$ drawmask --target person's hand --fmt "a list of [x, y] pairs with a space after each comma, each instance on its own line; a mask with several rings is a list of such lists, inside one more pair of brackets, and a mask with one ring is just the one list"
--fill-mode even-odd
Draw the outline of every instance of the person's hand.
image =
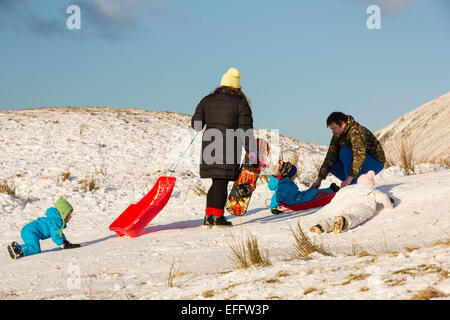
[[61, 249], [66, 249], [79, 248], [80, 246], [80, 244], [73, 244], [66, 240], [65, 240], [63, 244], [61, 245]]
[[321, 178], [317, 178], [315, 182], [309, 187], [312, 189], [318, 189], [320, 187], [322, 179]]
[[265, 168], [266, 167], [265, 162], [260, 159], [259, 160], [258, 153], [256, 152], [252, 152], [248, 154], [249, 161], [249, 165], [250, 163], [253, 167], [259, 169], [257, 170], [261, 170]]
[[343, 188], [351, 184], [351, 183], [354, 178], [351, 176], [348, 177], [348, 178], [341, 183], [341, 188]]
[[249, 159], [251, 164], [257, 164], [258, 159], [258, 155], [257, 152], [253, 152], [249, 153]]

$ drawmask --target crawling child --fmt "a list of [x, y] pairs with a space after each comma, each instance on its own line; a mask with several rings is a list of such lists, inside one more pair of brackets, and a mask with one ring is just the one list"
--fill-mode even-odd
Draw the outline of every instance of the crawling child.
[[59, 246], [63, 249], [68, 249], [81, 247], [79, 244], [73, 244], [66, 240], [65, 236], [62, 231], [71, 218], [73, 210], [72, 206], [67, 201], [60, 197], [56, 202], [53, 207], [47, 209], [46, 213], [46, 217], [39, 218], [24, 226], [21, 231], [21, 236], [24, 242], [25, 243], [20, 245], [16, 242], [12, 242], [8, 247], [8, 250], [11, 257], [14, 260], [21, 257], [36, 254], [41, 252], [40, 244], [40, 240], [44, 240], [50, 238]]

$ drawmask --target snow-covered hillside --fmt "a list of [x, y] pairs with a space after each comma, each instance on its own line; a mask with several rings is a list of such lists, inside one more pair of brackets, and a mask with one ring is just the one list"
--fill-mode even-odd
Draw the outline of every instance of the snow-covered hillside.
[[403, 143], [404, 143], [406, 148], [412, 150], [412, 157], [415, 162], [420, 163], [429, 162], [446, 164], [450, 163], [450, 97], [450, 91], [434, 100], [423, 105], [412, 111], [407, 113], [384, 128], [379, 130], [375, 134], [379, 139], [389, 159], [396, 162]]
[[[108, 230], [109, 225], [130, 204], [139, 201], [189, 144], [193, 136], [189, 115], [132, 109], [82, 108], [44, 108], [0, 112], [0, 183], [4, 191], [0, 195], [0, 265], [0, 297], [7, 299], [242, 299], [403, 299], [430, 292], [437, 298], [450, 295], [449, 264], [449, 216], [450, 170], [431, 168], [428, 173], [407, 176], [401, 168], [393, 167], [384, 170], [376, 177], [377, 187], [395, 199], [394, 210], [379, 208], [376, 217], [361, 226], [344, 234], [312, 235], [307, 229], [315, 221], [314, 210], [273, 216], [264, 205], [271, 195], [262, 178], [251, 201], [248, 214], [241, 217], [227, 216], [234, 225], [232, 229], [206, 229], [202, 227], [206, 192], [211, 182], [199, 178], [197, 160], [199, 156], [200, 138], [196, 141], [174, 175], [177, 180], [171, 199], [164, 209], [144, 230], [139, 238], [120, 238]], [[40, 242], [44, 253], [12, 261], [5, 247], [12, 241], [21, 242], [20, 231], [25, 224], [43, 215], [59, 196], [64, 196], [75, 208], [73, 217], [64, 233], [71, 242], [83, 244], [79, 249], [60, 251], [50, 239]], [[304, 189], [313, 181], [328, 148], [281, 136], [279, 148], [273, 147], [274, 158], [266, 174], [270, 172], [279, 157], [297, 162], [300, 174], [296, 182]], [[249, 232], [257, 236], [261, 247], [269, 250], [272, 266], [261, 268], [238, 269], [234, 266], [230, 246], [232, 237], [238, 239]], [[289, 229], [299, 221], [309, 237], [326, 248], [333, 256], [313, 253], [308, 261], [291, 258], [294, 239]], [[179, 271], [171, 286], [167, 280], [172, 264]], [[330, 177], [321, 184], [326, 188], [334, 179]]]

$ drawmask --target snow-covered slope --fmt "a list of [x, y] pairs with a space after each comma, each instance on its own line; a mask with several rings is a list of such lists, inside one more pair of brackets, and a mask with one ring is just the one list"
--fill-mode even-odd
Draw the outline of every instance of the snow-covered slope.
[[[193, 136], [189, 115], [131, 109], [121, 110], [102, 108], [46, 108], [42, 109], [0, 112], [0, 184], [9, 187], [14, 194], [0, 193], [0, 260], [0, 297], [8, 299], [122, 299], [204, 299], [274, 299], [409, 298], [423, 289], [431, 287], [442, 294], [450, 294], [448, 275], [449, 253], [449, 213], [450, 169], [418, 175], [407, 176], [397, 166], [384, 170], [376, 177], [377, 187], [390, 194], [397, 202], [393, 211], [379, 208], [377, 216], [360, 227], [341, 235], [312, 235], [306, 230], [314, 221], [314, 210], [273, 216], [265, 207], [265, 202], [271, 195], [262, 178], [252, 199], [248, 213], [242, 217], [228, 216], [234, 227], [230, 229], [206, 229], [202, 227], [206, 191], [211, 182], [199, 178], [197, 160], [201, 143], [198, 139], [175, 173], [177, 180], [171, 199], [164, 209], [144, 230], [139, 238], [120, 238], [108, 230], [108, 226], [129, 204], [137, 202], [189, 144]], [[27, 223], [43, 215], [61, 194], [75, 207], [73, 218], [64, 233], [70, 241], [83, 244], [80, 249], [60, 251], [50, 239], [40, 242], [44, 253], [12, 261], [5, 248], [12, 241], [20, 241], [20, 230]], [[274, 144], [272, 168], [279, 157], [296, 161], [300, 169], [299, 186], [305, 190], [315, 177], [327, 148], [281, 136], [279, 150]], [[269, 250], [272, 266], [263, 268], [236, 269], [231, 256], [230, 243], [233, 236], [237, 239], [249, 232], [258, 237], [260, 246]], [[306, 261], [289, 258], [294, 242], [289, 225], [295, 226], [298, 218], [310, 238], [322, 243], [334, 256], [311, 255], [313, 259]], [[169, 287], [167, 278], [172, 264], [181, 270]], [[95, 181], [94, 191], [83, 190], [84, 179]], [[329, 178], [321, 185], [325, 187], [334, 179]]]
[[418, 162], [450, 163], [450, 91], [434, 100], [425, 104], [418, 108], [404, 115], [384, 128], [377, 131], [375, 135], [378, 137], [389, 158], [395, 161], [396, 157], [404, 141], [406, 148], [413, 148], [413, 159]]

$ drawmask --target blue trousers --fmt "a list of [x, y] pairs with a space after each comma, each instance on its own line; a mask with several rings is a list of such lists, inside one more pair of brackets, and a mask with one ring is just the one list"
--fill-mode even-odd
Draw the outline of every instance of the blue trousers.
[[[339, 159], [331, 171], [332, 174], [342, 181], [346, 180], [349, 174], [350, 168], [353, 161], [353, 155], [351, 147], [342, 147], [339, 154]], [[352, 180], [351, 184], [355, 184], [359, 176], [366, 173], [372, 169], [377, 175], [384, 167], [384, 162], [377, 161], [374, 157], [369, 154], [366, 154], [366, 158], [362, 167], [357, 177]]]
[[36, 254], [41, 252], [40, 244], [40, 240], [38, 236], [34, 232], [30, 231], [26, 226], [22, 229], [21, 234], [22, 239], [25, 243], [24, 244], [20, 244], [20, 246], [25, 257], [26, 256]]
[[[329, 188], [324, 188], [326, 189], [308, 189], [304, 191], [300, 191], [298, 192], [294, 203], [288, 204], [291, 205], [295, 205], [305, 203], [314, 200], [315, 196], [319, 193], [324, 191], [327, 192], [323, 194], [323, 195], [327, 194], [333, 193], [334, 191], [333, 190]], [[322, 195], [318, 195], [320, 196], [318, 197], [319, 199]]]

